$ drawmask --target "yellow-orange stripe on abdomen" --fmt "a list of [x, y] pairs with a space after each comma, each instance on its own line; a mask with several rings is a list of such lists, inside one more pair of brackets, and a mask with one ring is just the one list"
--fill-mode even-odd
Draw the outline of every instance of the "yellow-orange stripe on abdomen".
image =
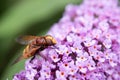
[[33, 56], [35, 53], [40, 47], [41, 46], [38, 46], [33, 48], [29, 45], [27, 45], [23, 52], [23, 56], [25, 59]]

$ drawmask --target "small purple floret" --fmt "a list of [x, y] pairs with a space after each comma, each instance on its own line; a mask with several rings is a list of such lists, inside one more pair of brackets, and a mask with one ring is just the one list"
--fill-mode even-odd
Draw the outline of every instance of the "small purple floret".
[[39, 57], [41, 56], [36, 56], [31, 63], [30, 59], [26, 61], [25, 70], [20, 72], [20, 73], [15, 74], [13, 80], [120, 80], [120, 8], [118, 5], [118, 0], [84, 0], [82, 4], [80, 5], [68, 5], [65, 9], [64, 15], [63, 16], [58, 23], [54, 24], [50, 30], [49, 30], [48, 34], [52, 35], [57, 41], [58, 43], [53, 47], [51, 46], [40, 52], [37, 54], [42, 54], [46, 56], [46, 59]]

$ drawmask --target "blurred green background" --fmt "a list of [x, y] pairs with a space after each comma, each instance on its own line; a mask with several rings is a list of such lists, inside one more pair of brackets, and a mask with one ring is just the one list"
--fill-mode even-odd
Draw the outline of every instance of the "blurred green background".
[[69, 4], [80, 4], [81, 2], [81, 0], [0, 0], [0, 80], [4, 80], [9, 79], [7, 80], [12, 80], [12, 76], [16, 73], [23, 69], [24, 69], [24, 64], [25, 60], [23, 60], [18, 63], [14, 65], [11, 65], [12, 62], [21, 54], [24, 47], [24, 46], [21, 45], [15, 42], [15, 38], [19, 36], [20, 35], [44, 35], [54, 23], [59, 22], [57, 21], [61, 18], [64, 11], [66, 5]]

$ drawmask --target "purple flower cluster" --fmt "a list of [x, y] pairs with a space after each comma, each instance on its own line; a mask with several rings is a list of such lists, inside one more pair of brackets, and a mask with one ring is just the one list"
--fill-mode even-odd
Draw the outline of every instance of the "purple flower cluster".
[[53, 36], [57, 41], [57, 43], [54, 48], [53, 46], [47, 48], [41, 52], [37, 53], [43, 55], [47, 58], [46, 59], [39, 56], [36, 56], [30, 63], [30, 59], [26, 61], [25, 70], [24, 70], [19, 73], [15, 74], [13, 80], [94, 80], [120, 80], [120, 9], [118, 5], [118, 1], [116, 0], [84, 0], [82, 4], [80, 5], [68, 5], [65, 10], [65, 12], [63, 16], [58, 23], [54, 24], [53, 26], [48, 33], [49, 34]]

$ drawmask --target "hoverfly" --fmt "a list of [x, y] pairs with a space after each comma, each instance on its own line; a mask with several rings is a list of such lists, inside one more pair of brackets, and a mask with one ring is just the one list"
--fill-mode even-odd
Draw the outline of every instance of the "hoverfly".
[[29, 57], [35, 56], [36, 51], [38, 50], [42, 51], [43, 50], [49, 46], [52, 46], [56, 44], [57, 43], [55, 39], [50, 35], [42, 36], [31, 36], [25, 35], [27, 36], [21, 36], [16, 39], [16, 41], [20, 43], [20, 44], [27, 45], [23, 51], [22, 57], [21, 55], [18, 59], [17, 58], [13, 64], [16, 63], [21, 60], [24, 59], [31, 58]]

